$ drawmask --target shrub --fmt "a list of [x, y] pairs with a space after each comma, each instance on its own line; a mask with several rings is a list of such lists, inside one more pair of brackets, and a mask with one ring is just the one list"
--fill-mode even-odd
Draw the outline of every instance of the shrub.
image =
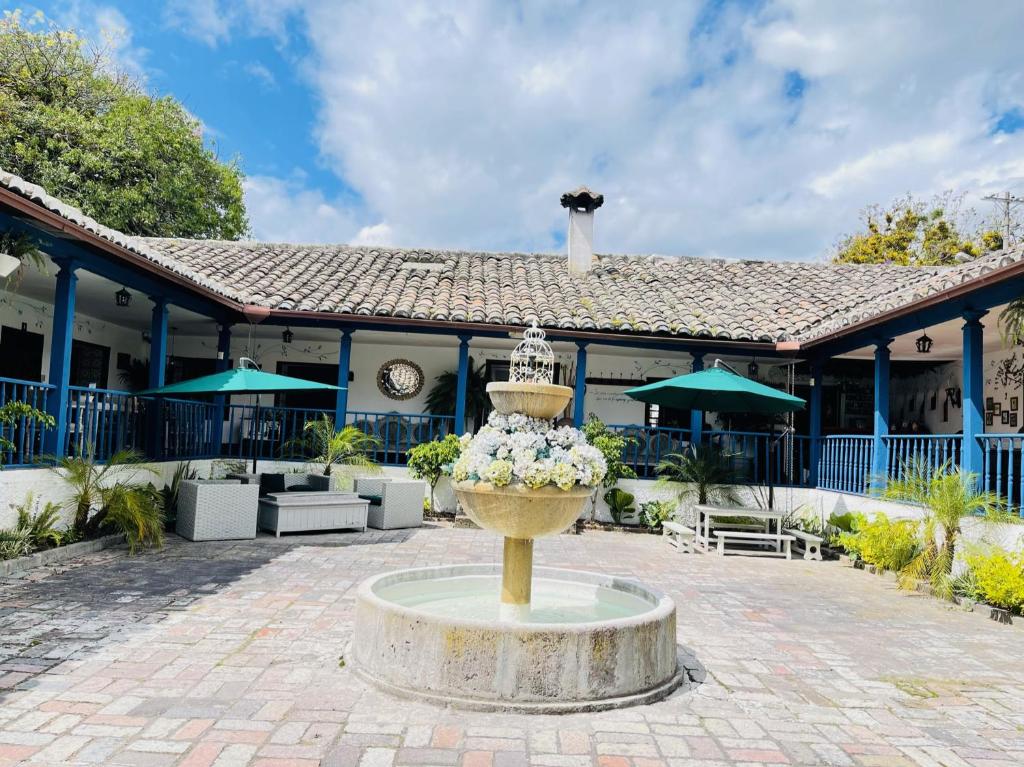
[[832, 517], [829, 522], [841, 531], [833, 538], [851, 557], [884, 569], [898, 572], [904, 570], [914, 559], [921, 547], [918, 522], [910, 520], [891, 521], [885, 514], [879, 513], [870, 521], [865, 515], [857, 513], [839, 519]]
[[428, 483], [430, 490], [429, 507], [434, 508], [435, 503], [434, 492], [439, 481], [458, 459], [461, 453], [461, 443], [459, 437], [453, 434], [449, 434], [442, 439], [419, 444], [409, 449], [407, 457], [407, 464], [411, 478], [424, 480]]
[[639, 512], [639, 523], [651, 530], [659, 530], [662, 526], [664, 522], [668, 520], [675, 509], [675, 504], [670, 501], [662, 500], [653, 500], [641, 504]]
[[690, 445], [681, 453], [669, 453], [654, 467], [660, 481], [675, 489], [681, 502], [689, 499], [698, 504], [705, 505], [710, 503], [725, 506], [738, 506], [739, 500], [732, 485], [737, 478], [732, 464], [734, 456], [713, 445]]
[[30, 554], [32, 551], [32, 547], [28, 532], [24, 529], [14, 528], [12, 529], [0, 529], [0, 560], [12, 559]]
[[52, 502], [48, 502], [40, 508], [38, 503], [33, 494], [29, 493], [24, 502], [16, 507], [18, 517], [16, 529], [26, 531], [32, 550], [56, 547], [68, 542], [68, 536], [58, 528], [60, 517], [60, 509], [58, 505]]
[[624, 520], [632, 518], [636, 510], [634, 504], [635, 496], [619, 488], [612, 488], [606, 492], [603, 498], [608, 505], [613, 521], [617, 524], [623, 524]]
[[179, 494], [182, 481], [198, 479], [199, 474], [190, 461], [186, 461], [178, 464], [171, 478], [170, 482], [165, 484], [161, 491], [161, 497], [165, 518], [165, 525], [167, 530], [173, 530], [176, 524], [176, 518]]
[[997, 548], [969, 553], [966, 558], [967, 564], [973, 576], [978, 596], [987, 603], [993, 606], [1018, 612], [1024, 612], [1024, 555], [1010, 553]]

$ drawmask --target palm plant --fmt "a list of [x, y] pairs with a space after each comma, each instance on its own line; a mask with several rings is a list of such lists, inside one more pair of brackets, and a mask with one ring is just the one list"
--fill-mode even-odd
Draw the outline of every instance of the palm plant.
[[140, 545], [161, 545], [163, 538], [163, 509], [159, 494], [153, 490], [153, 486], [139, 481], [138, 474], [154, 472], [143, 461], [141, 456], [133, 450], [121, 450], [110, 456], [105, 463], [98, 463], [91, 445], [82, 456], [60, 458], [52, 469], [72, 490], [66, 506], [74, 512], [72, 531], [78, 537], [94, 536], [105, 526], [124, 533], [133, 552]]
[[381, 446], [381, 442], [377, 437], [368, 435], [358, 428], [348, 425], [336, 431], [333, 418], [323, 414], [319, 419], [306, 422], [301, 436], [289, 441], [282, 449], [286, 454], [297, 449], [313, 463], [322, 465], [322, 475], [330, 476], [333, 465], [356, 467], [372, 471], [379, 471], [377, 465], [370, 454]]
[[[424, 411], [434, 415], [454, 415], [456, 408], [456, 398], [458, 386], [458, 370], [449, 370], [436, 377], [435, 383], [426, 395]], [[471, 356], [469, 360], [466, 394], [466, 414], [477, 421], [489, 403], [486, 391], [486, 365], [482, 363], [479, 367], [475, 367]]]
[[888, 480], [881, 495], [885, 499], [919, 504], [924, 507], [925, 515], [921, 528], [923, 543], [918, 553], [900, 573], [900, 583], [905, 587], [913, 586], [918, 580], [928, 580], [937, 594], [948, 597], [952, 595], [953, 587], [952, 571], [962, 531], [961, 524], [964, 517], [974, 517], [987, 524], [1010, 522], [1014, 518], [1007, 512], [1004, 500], [997, 493], [978, 489], [976, 475], [964, 472], [962, 468], [947, 462], [933, 469], [921, 461], [908, 461], [902, 465], [899, 478]]
[[690, 445], [681, 453], [670, 453], [660, 460], [654, 469], [661, 483], [674, 486], [680, 500], [695, 499], [697, 504], [704, 505], [711, 503], [722, 505], [738, 503], [738, 498], [731, 484], [735, 481], [735, 473], [732, 466], [732, 455], [710, 445]]
[[1024, 297], [1012, 300], [999, 315], [998, 322], [1002, 340], [1006, 346], [1024, 345]]

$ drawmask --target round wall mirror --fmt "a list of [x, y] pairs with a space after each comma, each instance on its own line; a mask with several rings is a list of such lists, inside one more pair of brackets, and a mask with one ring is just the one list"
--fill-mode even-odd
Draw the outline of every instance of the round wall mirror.
[[399, 400], [405, 400], [416, 396], [422, 390], [424, 383], [424, 374], [419, 365], [409, 360], [403, 359], [396, 359], [384, 363], [378, 371], [377, 382], [379, 390], [390, 399]]

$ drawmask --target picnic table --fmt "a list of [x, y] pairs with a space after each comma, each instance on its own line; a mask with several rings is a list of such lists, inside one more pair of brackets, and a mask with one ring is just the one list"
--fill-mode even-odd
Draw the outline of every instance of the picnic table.
[[[698, 514], [696, 533], [696, 542], [706, 553], [709, 549], [712, 523], [713, 518], [728, 518], [741, 517], [759, 520], [763, 522], [763, 531], [766, 541], [774, 545], [776, 552], [781, 552], [781, 543], [777, 537], [782, 531], [781, 525], [784, 514], [780, 509], [770, 509], [716, 506], [708, 505], [697, 505], [693, 508]], [[773, 521], [775, 534], [769, 539]]]

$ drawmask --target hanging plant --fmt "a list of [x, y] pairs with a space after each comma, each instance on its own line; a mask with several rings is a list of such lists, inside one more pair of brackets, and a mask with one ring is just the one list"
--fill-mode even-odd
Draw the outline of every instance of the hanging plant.
[[5, 231], [0, 233], [0, 274], [6, 274], [6, 288], [11, 289], [17, 286], [22, 272], [18, 267], [26, 263], [31, 264], [41, 271], [45, 270], [45, 257], [39, 249], [36, 240], [27, 234], [22, 232]]

